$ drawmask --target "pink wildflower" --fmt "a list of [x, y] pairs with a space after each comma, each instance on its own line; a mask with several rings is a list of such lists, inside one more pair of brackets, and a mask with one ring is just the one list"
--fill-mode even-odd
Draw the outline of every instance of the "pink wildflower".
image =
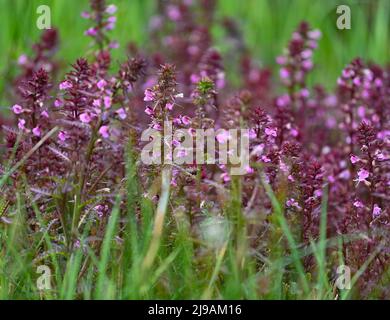
[[32, 131], [33, 135], [39, 137], [41, 136], [41, 130], [39, 126], [38, 126], [32, 129]]
[[99, 134], [104, 138], [108, 138], [109, 136], [109, 127], [106, 125], [102, 126], [99, 130]]
[[66, 80], [66, 81], [61, 82], [59, 86], [59, 89], [62, 90], [66, 90], [72, 88], [73, 84], [72, 86], [72, 83]]
[[121, 108], [117, 110], [116, 113], [118, 114], [119, 118], [123, 120], [126, 119], [127, 115], [125, 109], [123, 108]]
[[19, 114], [23, 113], [24, 110], [23, 107], [19, 106], [21, 105], [15, 104], [12, 108], [12, 109], [15, 114]]
[[85, 123], [89, 123], [91, 120], [91, 116], [87, 113], [82, 113], [79, 118], [80, 118], [81, 122]]

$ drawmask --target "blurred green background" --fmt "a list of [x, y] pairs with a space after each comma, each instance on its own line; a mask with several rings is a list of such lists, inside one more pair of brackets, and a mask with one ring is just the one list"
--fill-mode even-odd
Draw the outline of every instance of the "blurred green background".
[[[329, 88], [333, 87], [342, 67], [352, 59], [357, 56], [385, 65], [389, 60], [389, 30], [390, 0], [234, 0], [218, 0], [217, 20], [227, 16], [235, 18], [239, 24], [247, 45], [262, 64], [276, 69], [275, 57], [281, 53], [297, 24], [302, 20], [308, 21], [312, 26], [320, 29], [324, 33], [314, 60], [317, 65], [310, 82], [321, 82]], [[88, 0], [0, 0], [0, 107], [6, 104], [3, 92], [5, 88], [4, 83], [17, 72], [16, 60], [20, 54], [30, 52], [32, 43], [38, 39], [40, 32], [36, 27], [37, 7], [43, 4], [51, 6], [52, 25], [60, 29], [61, 46], [57, 56], [66, 64], [70, 64], [88, 48], [89, 40], [82, 34], [88, 26], [88, 21], [80, 18], [81, 11], [88, 9]], [[113, 39], [117, 39], [121, 45], [121, 49], [115, 51], [115, 59], [124, 60], [124, 46], [131, 40], [147, 48], [149, 39], [147, 32], [149, 19], [155, 10], [158, 0], [112, 0], [106, 2], [118, 5], [118, 21], [116, 29], [111, 33]], [[350, 5], [352, 15], [352, 30], [338, 30], [336, 26], [337, 15], [336, 8], [342, 4]], [[213, 33], [217, 46], [222, 52], [230, 49], [223, 39], [224, 31], [220, 26], [214, 26]]]

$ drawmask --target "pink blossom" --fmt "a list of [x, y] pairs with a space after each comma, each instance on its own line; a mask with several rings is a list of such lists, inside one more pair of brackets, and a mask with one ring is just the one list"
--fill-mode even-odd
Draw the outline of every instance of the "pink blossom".
[[376, 87], [382, 87], [383, 85], [383, 81], [380, 79], [376, 79], [374, 82]]
[[311, 58], [311, 57], [313, 53], [313, 51], [309, 49], [305, 49], [307, 50], [302, 51], [301, 56], [304, 60], [305, 59]]
[[290, 102], [291, 101], [289, 95], [286, 94], [286, 95], [279, 96], [276, 100], [276, 102], [277, 106], [282, 107], [287, 106]]
[[287, 58], [284, 56], [278, 56], [276, 59], [276, 63], [280, 65], [285, 65], [287, 62]]
[[187, 116], [183, 116], [182, 115], [181, 120], [184, 125], [190, 125], [191, 123], [191, 119]]
[[45, 110], [43, 111], [42, 111], [40, 115], [45, 118], [49, 118], [49, 115], [47, 111]]
[[191, 83], [192, 83], [194, 84], [199, 82], [200, 81], [200, 77], [198, 75], [194, 74], [193, 73], [190, 77]]
[[118, 114], [119, 118], [123, 120], [126, 119], [127, 115], [125, 109], [123, 108], [121, 108], [117, 110], [116, 113]]
[[72, 88], [73, 84], [72, 86], [72, 83], [66, 80], [66, 81], [61, 82], [59, 86], [59, 89], [62, 90], [66, 90]]
[[26, 121], [23, 119], [19, 119], [18, 122], [18, 128], [21, 130], [25, 129], [25, 127]]
[[112, 15], [113, 13], [114, 15], [117, 10], [117, 6], [113, 4], [109, 5], [108, 5], [106, 9], [106, 12], [111, 15]]
[[181, 149], [178, 150], [176, 155], [178, 159], [179, 158], [182, 158], [187, 156], [188, 154], [187, 150], [181, 148]]
[[198, 47], [194, 45], [190, 46], [189, 45], [187, 52], [191, 55], [197, 55], [199, 52], [199, 47]]
[[353, 79], [353, 84], [358, 87], [359, 86], [361, 86], [361, 81], [360, 76], [359, 78], [358, 76]]
[[384, 154], [378, 150], [375, 152], [375, 158], [380, 161], [382, 161], [386, 159]]
[[320, 30], [316, 29], [308, 32], [308, 37], [313, 40], [317, 40], [321, 38], [322, 34]]
[[117, 19], [116, 16], [111, 16], [106, 20], [110, 23], [116, 23]]
[[264, 155], [261, 157], [261, 161], [265, 163], [267, 163], [271, 162], [271, 159]]
[[251, 174], [254, 173], [254, 169], [248, 165], [248, 166], [245, 167], [245, 170], [247, 174]]
[[296, 137], [299, 135], [299, 131], [297, 129], [293, 128], [290, 130], [290, 132], [291, 136]]
[[97, 30], [94, 28], [93, 27], [89, 28], [88, 30], [86, 30], [84, 34], [87, 36], [95, 37], [97, 34]]
[[318, 198], [320, 198], [322, 195], [322, 190], [315, 190], [314, 195]]
[[162, 128], [160, 124], [158, 123], [153, 123], [152, 126], [153, 129], [157, 130], [161, 130]]
[[77, 239], [74, 243], [74, 248], [80, 248], [81, 245], [80, 240]]
[[226, 143], [230, 138], [230, 135], [228, 131], [224, 130], [223, 131], [217, 134], [216, 137], [217, 141], [222, 144]]
[[313, 62], [310, 60], [304, 60], [302, 63], [302, 68], [305, 70], [311, 70], [313, 67]]
[[359, 208], [363, 208], [364, 207], [363, 203], [359, 200], [357, 200], [353, 203], [354, 207]]
[[54, 102], [54, 106], [57, 108], [61, 107], [63, 105], [63, 101], [59, 99], [56, 99]]
[[255, 131], [252, 127], [252, 129], [250, 129], [248, 134], [249, 139], [255, 139], [257, 137], [256, 130]]
[[111, 107], [112, 101], [111, 97], [107, 96], [105, 96], [103, 100], [104, 100], [104, 105], [106, 109], [109, 109]]
[[356, 178], [354, 181], [357, 181], [358, 185], [361, 182], [367, 183], [369, 181], [365, 180], [369, 177], [369, 172], [363, 168], [359, 170], [357, 174], [358, 174], [357, 180]]
[[279, 74], [281, 79], [285, 79], [284, 80], [289, 78], [290, 77], [290, 73], [288, 69], [286, 68], [281, 68]]
[[113, 30], [115, 27], [115, 23], [109, 22], [111, 23], [108, 23], [105, 27], [106, 30]]
[[181, 145], [181, 144], [178, 140], [174, 139], [172, 141], [173, 146], [177, 147]]
[[100, 205], [98, 205], [94, 207], [95, 212], [96, 211], [99, 218], [102, 218], [104, 214], [105, 209], [107, 209], [106, 206]]
[[287, 164], [285, 162], [281, 161], [280, 160], [280, 164], [279, 166], [281, 171], [285, 173], [288, 173], [289, 172], [289, 168]]
[[277, 129], [275, 128], [271, 128], [267, 127], [266, 129], [265, 127], [265, 133], [267, 136], [271, 136], [276, 137], [277, 135]]
[[144, 92], [144, 101], [153, 101], [155, 96], [153, 91], [149, 88], [147, 88]]
[[180, 11], [178, 7], [173, 5], [169, 5], [167, 8], [167, 14], [170, 20], [171, 19], [172, 21], [176, 21], [180, 20], [181, 16], [181, 15]]
[[15, 104], [12, 108], [12, 109], [15, 114], [19, 114], [23, 113], [24, 110], [23, 107], [19, 106], [21, 105]]
[[79, 117], [81, 121], [81, 122], [85, 123], [89, 123], [91, 120], [91, 116], [87, 113], [82, 113]]
[[92, 105], [95, 107], [100, 108], [101, 106], [101, 100], [99, 99], [94, 99]]
[[304, 88], [300, 91], [300, 96], [303, 98], [308, 98], [310, 95], [310, 91], [308, 89]]
[[152, 108], [148, 106], [147, 108], [146, 106], [145, 113], [148, 114], [150, 116], [154, 114], [154, 112]]
[[89, 19], [91, 17], [89, 12], [85, 11], [84, 10], [81, 14], [81, 17], [85, 19]]
[[99, 130], [99, 134], [104, 138], [108, 138], [109, 136], [109, 127], [106, 125], [102, 126]]
[[118, 41], [112, 41], [111, 43], [110, 41], [109, 48], [114, 49], [118, 49], [119, 47], [120, 46]]
[[225, 172], [221, 174], [221, 179], [222, 177], [223, 182], [225, 182], [225, 183], [230, 181], [230, 177], [228, 173]]
[[167, 103], [165, 107], [166, 107], [167, 110], [172, 110], [173, 108], [173, 103]]
[[38, 126], [32, 129], [32, 131], [33, 135], [39, 137], [41, 136], [41, 130], [39, 126]]
[[359, 106], [357, 110], [357, 113], [360, 118], [364, 119], [365, 115], [365, 107], [363, 106]]
[[23, 54], [19, 56], [18, 60], [18, 64], [22, 66], [26, 64], [27, 64], [28, 61], [28, 57], [24, 54]]
[[360, 161], [360, 158], [354, 155], [351, 155], [350, 158], [351, 163], [354, 164]]
[[376, 204], [374, 204], [372, 215], [373, 215], [373, 218], [376, 218], [380, 216], [382, 211], [382, 209]]
[[107, 82], [103, 79], [99, 80], [97, 83], [97, 87], [101, 90], [103, 90], [107, 84]]
[[226, 83], [225, 78], [225, 73], [223, 72], [219, 72], [217, 76], [216, 84], [216, 88], [218, 89], [222, 89], [224, 88]]
[[66, 131], [60, 131], [58, 135], [59, 140], [63, 142], [67, 139], [69, 138], [69, 136]]
[[295, 207], [297, 209], [301, 209], [301, 206], [300, 208], [299, 203], [293, 198], [291, 198], [286, 201], [286, 206], [291, 208]]

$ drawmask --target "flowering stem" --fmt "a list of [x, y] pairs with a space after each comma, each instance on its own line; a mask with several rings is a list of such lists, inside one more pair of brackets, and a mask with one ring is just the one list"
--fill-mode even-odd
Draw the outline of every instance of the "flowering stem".
[[164, 224], [164, 220], [166, 213], [168, 205], [170, 192], [171, 176], [172, 169], [171, 166], [164, 166], [162, 170], [161, 196], [158, 204], [153, 227], [152, 236], [151, 242], [142, 264], [144, 270], [148, 270], [152, 266], [157, 254], [160, 244]]

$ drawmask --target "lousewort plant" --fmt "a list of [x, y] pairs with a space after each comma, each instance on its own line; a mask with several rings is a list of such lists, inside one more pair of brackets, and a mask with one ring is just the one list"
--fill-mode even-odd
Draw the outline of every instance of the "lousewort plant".
[[[148, 51], [130, 44], [120, 63], [113, 63], [112, 54], [120, 45], [110, 38], [110, 31], [115, 28], [117, 8], [103, 0], [90, 0], [90, 10], [81, 14], [90, 25], [83, 36], [91, 40], [90, 50], [69, 66], [61, 65], [55, 57], [56, 49], [61, 50], [56, 29], [45, 31], [30, 55], [24, 54], [18, 58], [19, 72], [10, 91], [12, 119], [2, 126], [0, 222], [0, 251], [6, 276], [0, 275], [0, 293], [12, 297], [39, 296], [35, 287], [19, 291], [27, 277], [23, 272], [10, 271], [15, 264], [23, 261], [31, 268], [44, 263], [52, 269], [54, 290], [43, 294], [47, 298], [138, 298], [142, 297], [257, 298], [389, 298], [390, 236], [390, 69], [356, 58], [341, 71], [334, 92], [328, 92], [320, 85], [309, 86], [307, 78], [315, 67], [314, 55], [321, 38], [321, 31], [301, 22], [277, 60], [279, 73], [272, 82], [270, 69], [256, 65], [234, 19], [215, 19], [215, 1], [164, 1], [150, 23]], [[234, 42], [239, 49], [229, 61], [214, 47], [210, 27], [220, 23], [229, 41]], [[348, 293], [336, 286], [337, 266], [346, 264], [356, 276]], [[247, 156], [241, 175], [231, 174], [231, 169], [243, 164], [232, 160], [236, 144], [246, 140], [250, 141], [247, 150], [238, 148], [240, 156]], [[153, 139], [158, 139], [159, 151], [151, 158], [171, 160], [146, 163], [141, 156]], [[237, 63], [234, 84], [224, 75], [232, 61]], [[229, 129], [246, 129], [245, 136], [233, 137]], [[175, 133], [164, 134], [164, 122], [170, 122]], [[202, 140], [196, 139], [198, 129], [206, 133]], [[211, 143], [216, 146], [213, 156], [207, 151]], [[158, 135], [144, 135], [150, 129], [157, 131]], [[190, 154], [192, 162], [180, 162]], [[17, 251], [19, 261], [12, 261]], [[174, 295], [172, 287], [180, 288]], [[201, 150], [204, 158], [196, 157]]]

